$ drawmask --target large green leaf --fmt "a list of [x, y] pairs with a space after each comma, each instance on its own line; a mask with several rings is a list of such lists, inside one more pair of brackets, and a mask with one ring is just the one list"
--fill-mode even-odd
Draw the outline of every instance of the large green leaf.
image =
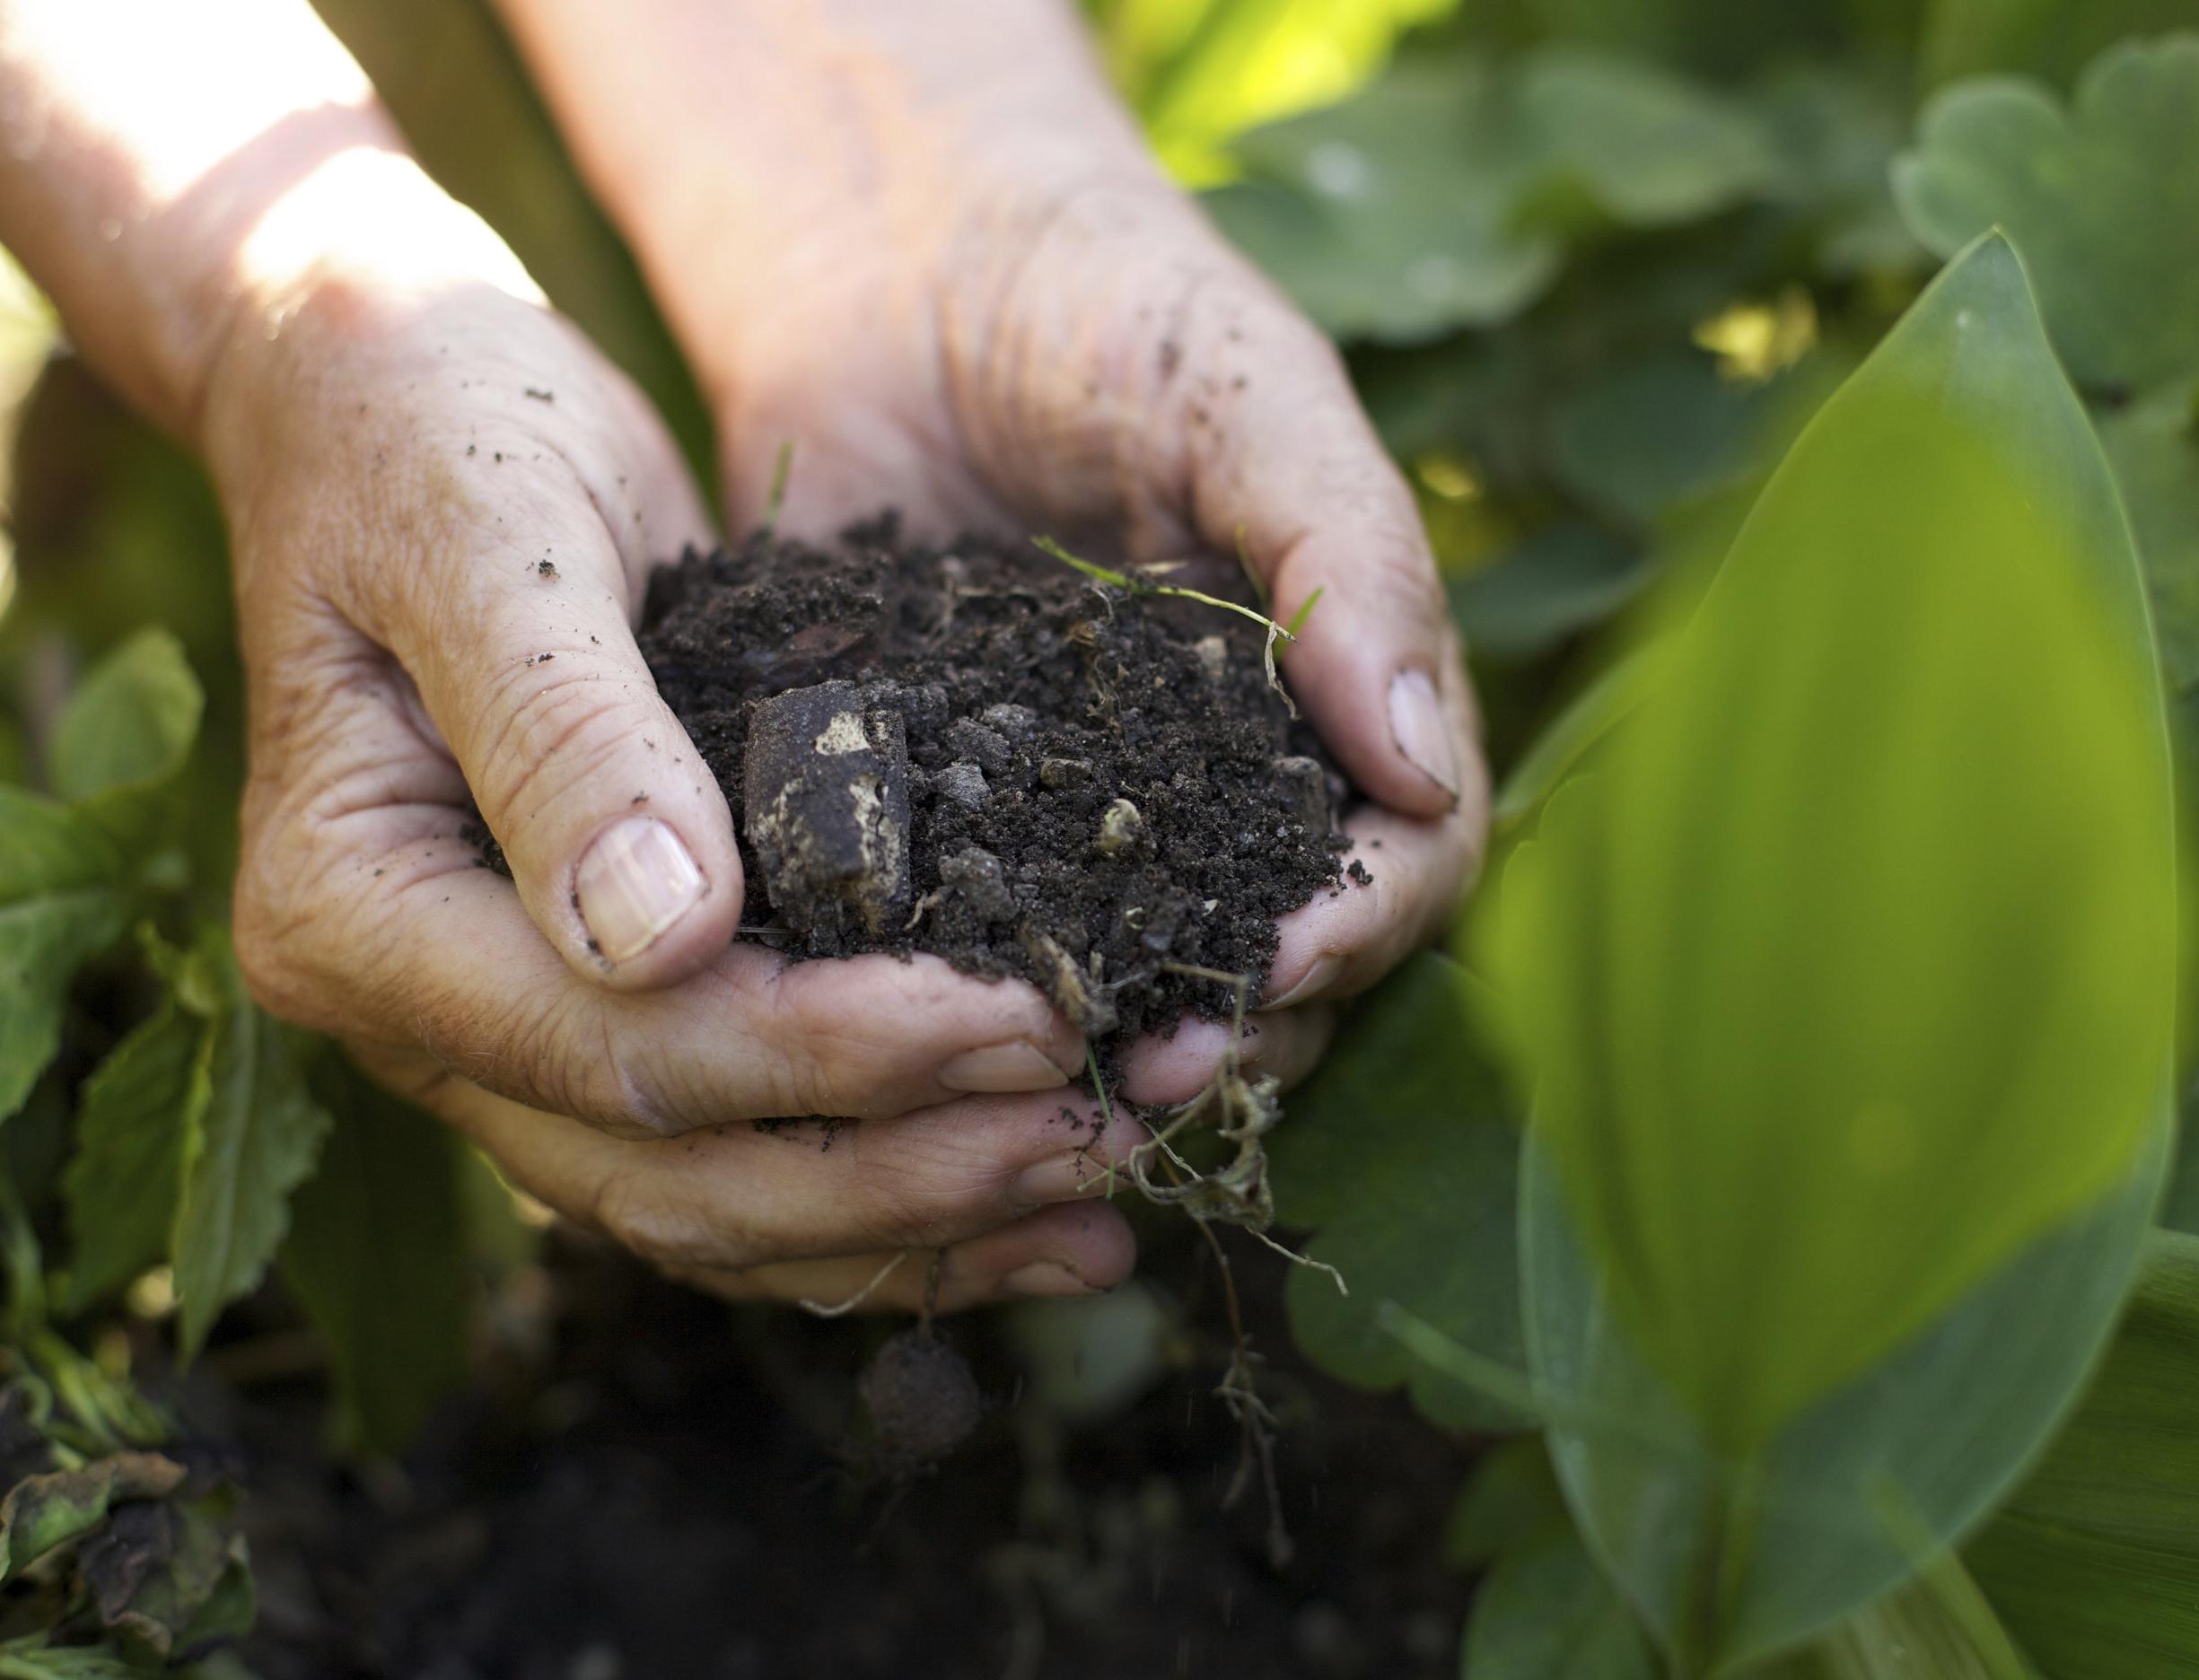
[[14, 1113], [57, 1047], [60, 1013], [68, 984], [79, 965], [117, 937], [126, 920], [127, 907], [118, 888], [123, 867], [119, 855], [105, 835], [64, 807], [17, 788], [0, 786], [0, 1119]]
[[1286, 1293], [1295, 1340], [1310, 1359], [1347, 1381], [1380, 1389], [1406, 1384], [1424, 1413], [1449, 1427], [1517, 1426], [1520, 1417], [1413, 1352], [1383, 1326], [1385, 1306], [1397, 1306], [1461, 1346], [1516, 1369], [1523, 1365], [1513, 1202], [1519, 1137], [1494, 1076], [1469, 1044], [1466, 975], [1448, 958], [1425, 953], [1409, 960], [1358, 1009], [1320, 1072], [1292, 1098], [1288, 1123], [1275, 1133], [1269, 1150], [1279, 1219], [1287, 1226], [1319, 1229], [1309, 1253], [1336, 1267], [1349, 1283], [1348, 1297], [1326, 1274], [1302, 1268], [1293, 1273]]
[[1551, 1419], [1551, 1451], [1576, 1518], [1597, 1553], [1686, 1674], [1752, 1661], [1828, 1628], [1908, 1578], [1932, 1551], [1964, 1535], [2006, 1491], [2073, 1399], [2106, 1339], [2142, 1248], [2167, 1145], [2165, 1116], [2149, 1151], [2108, 1197], [2023, 1250], [1923, 1332], [1789, 1421], [1765, 1448], [1740, 1453], [1720, 1448], [1635, 1347], [1605, 1281], [1582, 1246], [1547, 1150], [1529, 1147], [1521, 1194], [1529, 1362]]
[[336, 1377], [337, 1439], [348, 1448], [390, 1452], [406, 1446], [433, 1404], [458, 1384], [465, 1371], [469, 1296], [460, 1178], [463, 1147], [451, 1133], [420, 1111], [372, 1088], [337, 1056], [320, 1062], [311, 1087], [334, 1119], [318, 1170], [294, 1197], [292, 1231], [282, 1253], [282, 1274], [331, 1349]]
[[122, 1041], [86, 1082], [79, 1109], [77, 1149], [64, 1180], [74, 1246], [68, 1295], [72, 1308], [81, 1311], [164, 1257], [176, 1219], [187, 1140], [203, 1126], [210, 1089], [211, 1027], [171, 1000]]
[[223, 1307], [256, 1286], [289, 1226], [289, 1196], [312, 1170], [331, 1120], [308, 1090], [300, 1035], [260, 1011], [246, 995], [223, 931], [210, 930], [199, 947], [218, 983], [218, 1006], [207, 1072], [208, 1091], [200, 1124], [187, 1133], [180, 1199], [172, 1239], [172, 1262], [180, 1312], [180, 1342], [186, 1359], [197, 1352]]
[[1600, 224], [1658, 227], [1700, 218], [1768, 189], [1779, 170], [1764, 132], [1743, 109], [1637, 62], [1548, 47], [1497, 66], [1459, 54], [1411, 57], [1348, 102], [1245, 136], [1238, 149], [1248, 179], [1207, 198], [1223, 228], [1335, 334], [1400, 342], [1511, 319], [1554, 279], [1569, 234]]
[[1660, 1667], [1633, 1614], [1573, 1532], [1562, 1530], [1503, 1557], [1478, 1589], [1462, 1653], [1461, 1680], [1658, 1680]]
[[1629, 1331], [1715, 1443], [1739, 1453], [1939, 1317], [1990, 1271], [2124, 1182], [2168, 1081], [2175, 914], [2174, 845], [2165, 726], [2135, 557], [2099, 449], [2050, 354], [2014, 254], [1996, 238], [1955, 264], [1804, 433], [1755, 508], [1706, 601], [1678, 639], [1657, 691], [1507, 870], [1490, 954], [1536, 1093], [1538, 1120]]
[[2036, 1680], [2032, 1670], [1955, 1561], [1946, 1558], [1933, 1567], [1933, 1575], [1945, 1585], [1920, 1582], [1867, 1606], [1804, 1650], [1748, 1671], [1745, 1680]]
[[2044, 1459], [1966, 1552], [1970, 1568], [2002, 1617], [2050, 1680], [2182, 1680], [2199, 1656], [2199, 1238], [2158, 1235], [2141, 1288], [2081, 1406]]
[[2031, 265], [2053, 338], [2082, 383], [2134, 389], [2199, 366], [2199, 216], [2193, 215], [2188, 184], [2199, 172], [2199, 36], [2179, 35], [2155, 41], [2122, 43], [2101, 55], [2081, 76], [2067, 111], [2049, 89], [2020, 79], [1994, 77], [1956, 84], [1926, 107], [1917, 148], [1897, 166], [1897, 195], [1912, 228], [1937, 252], [1948, 254], [1997, 223], [2016, 239]]

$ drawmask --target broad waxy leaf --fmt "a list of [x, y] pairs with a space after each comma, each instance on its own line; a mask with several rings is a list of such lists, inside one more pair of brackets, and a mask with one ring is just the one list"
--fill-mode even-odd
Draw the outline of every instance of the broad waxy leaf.
[[[1865, 1607], [1807, 1649], [1748, 1672], [1745, 1680], [2034, 1680], [2034, 1675], [1986, 1606], [1976, 1617], [1966, 1617], [1931, 1585], [1920, 1582]], [[1964, 1581], [1968, 1595], [1975, 1597], [1975, 1587]]]
[[1933, 100], [1924, 113], [1917, 148], [1897, 163], [1896, 193], [1911, 226], [1933, 250], [1946, 256], [1995, 224], [2005, 229], [2026, 254], [2054, 339], [2081, 383], [2133, 389], [2199, 365], [2199, 223], [2192, 212], [2188, 183], [2199, 173], [2199, 36], [2178, 35], [2114, 46], [2086, 68], [2068, 109], [2045, 86], [2018, 78], [1991, 77], [1956, 84]]
[[14, 1113], [57, 1047], [60, 1014], [68, 983], [79, 965], [118, 936], [128, 913], [118, 886], [124, 871], [121, 857], [107, 836], [66, 808], [20, 789], [0, 785], [0, 1120]]
[[1406, 1384], [1424, 1413], [1446, 1427], [1514, 1427], [1524, 1420], [1415, 1354], [1380, 1322], [1385, 1303], [1395, 1303], [1465, 1348], [1516, 1369], [1523, 1366], [1513, 1202], [1519, 1138], [1496, 1080], [1467, 1041], [1466, 975], [1450, 958], [1426, 953], [1412, 958], [1370, 996], [1334, 1054], [1292, 1099], [1289, 1124], [1275, 1132], [1269, 1151], [1279, 1219], [1287, 1226], [1319, 1229], [1307, 1252], [1339, 1269], [1352, 1291], [1345, 1297], [1325, 1273], [1298, 1268], [1286, 1289], [1295, 1341], [1319, 1365], [1350, 1382], [1380, 1389]]
[[1641, 65], [1562, 48], [1546, 48], [1496, 66], [1462, 57], [1407, 58], [1350, 101], [1246, 136], [1237, 148], [1249, 178], [1207, 198], [1222, 226], [1323, 325], [1339, 336], [1406, 342], [1462, 325], [1491, 325], [1518, 315], [1555, 276], [1569, 232], [1604, 222], [1650, 228], [1705, 216], [1765, 189], [1776, 171], [1764, 134], [1747, 114], [1714, 94]]
[[209, 1023], [170, 1001], [121, 1042], [85, 1084], [78, 1117], [78, 1146], [64, 1179], [74, 1245], [69, 1300], [81, 1311], [164, 1257], [176, 1217], [186, 1142], [203, 1124], [209, 1092]]
[[1742, 1455], [1719, 1449], [1635, 1348], [1575, 1229], [1547, 1150], [1529, 1144], [1521, 1195], [1529, 1361], [1551, 1418], [1551, 1451], [1576, 1518], [1592, 1547], [1684, 1671], [1748, 1662], [1825, 1630], [1910, 1577], [1932, 1549], [1958, 1538], [2000, 1498], [2073, 1399], [2103, 1344], [2142, 1249], [2168, 1142], [2165, 1123], [2154, 1130], [2150, 1151], [2107, 1199], [2025, 1250], [1922, 1334], [1790, 1421], [1766, 1448]]
[[2164, 1680], [2189, 1675], [2199, 1646], [2199, 1238], [2166, 1232], [2155, 1238], [2146, 1273], [2112, 1345], [2076, 1413], [2019, 1489], [1966, 1550], [1967, 1562], [2001, 1615], [2049, 1680]]
[[1955, 263], [1804, 433], [1755, 508], [1707, 599], [1675, 643], [1658, 689], [1507, 871], [1490, 955], [1535, 1091], [1538, 1121], [1631, 1333], [1715, 1443], [1739, 1452], [1934, 1320], [1992, 1269], [2123, 1182], [2167, 1089], [2175, 955], [2174, 847], [2165, 724], [2135, 558], [2098, 444], [2050, 354], [2013, 251], [1995, 238]]
[[104, 1521], [111, 1507], [125, 1501], [162, 1499], [180, 1486], [184, 1477], [184, 1466], [157, 1453], [127, 1450], [75, 1468], [27, 1477], [0, 1499], [0, 1580], [11, 1579], [50, 1550], [87, 1533]]
[[1633, 1614], [1573, 1533], [1566, 1529], [1505, 1555], [1478, 1588], [1462, 1654], [1461, 1680], [1660, 1680], [1659, 1665]]
[[206, 1076], [209, 1088], [200, 1124], [187, 1134], [180, 1200], [172, 1241], [172, 1261], [180, 1305], [180, 1344], [186, 1359], [197, 1352], [221, 1308], [255, 1286], [282, 1242], [289, 1220], [288, 1197], [312, 1170], [331, 1121], [307, 1089], [299, 1035], [259, 1011], [246, 995], [223, 931], [212, 930], [200, 943], [221, 983]]
[[469, 1287], [460, 1178], [463, 1146], [452, 1133], [422, 1112], [372, 1088], [337, 1056], [327, 1056], [317, 1067], [311, 1089], [334, 1118], [317, 1172], [295, 1195], [290, 1235], [281, 1253], [282, 1274], [333, 1352], [337, 1401], [336, 1433], [346, 1448], [389, 1451], [406, 1446], [433, 1405], [463, 1378]]
[[1658, 646], [1655, 684], [1583, 775], [1558, 791], [1505, 874], [1488, 949], [1537, 1104], [1521, 1220], [1530, 1362], [1553, 1418], [1554, 1457], [1583, 1533], [1682, 1667], [1755, 1658], [1834, 1623], [1978, 1518], [2072, 1399], [2128, 1284], [2166, 1157], [2176, 908], [2167, 744], [2144, 604], [2128, 536], [2097, 444], [2052, 359], [2011, 249], [1993, 239], [1955, 263], [1804, 434], [1767, 488], [1694, 620]]

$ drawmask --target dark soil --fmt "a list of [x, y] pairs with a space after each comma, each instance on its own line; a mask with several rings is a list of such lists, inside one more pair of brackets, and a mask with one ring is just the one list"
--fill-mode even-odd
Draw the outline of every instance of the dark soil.
[[[1197, 967], [1265, 981], [1279, 916], [1341, 883], [1336, 816], [1349, 788], [1265, 674], [1261, 627], [1222, 608], [1101, 585], [1032, 547], [968, 538], [945, 548], [903, 544], [889, 518], [854, 529], [828, 549], [757, 536], [737, 549], [690, 554], [653, 578], [640, 642], [660, 688], [725, 791], [740, 830], [749, 889], [743, 933], [812, 958], [925, 949], [969, 972], [1034, 980], [1097, 1038], [1161, 1026], [1187, 1012], [1226, 1016], [1231, 990], [1177, 971]], [[1228, 574], [1199, 584], [1250, 604], [1247, 582]]]
[[1311, 1680], [1428, 1680], [1453, 1675], [1470, 1582], [1443, 1565], [1441, 1533], [1474, 1448], [1419, 1422], [1402, 1400], [1343, 1389], [1298, 1361], [1280, 1317], [1281, 1261], [1248, 1250], [1235, 1267], [1279, 1414], [1278, 1479], [1295, 1555], [1283, 1571], [1270, 1565], [1260, 1498], [1222, 1508], [1240, 1436], [1213, 1388], [1226, 1351], [1198, 1327], [1219, 1318], [1213, 1264], [1187, 1221], [1156, 1218], [1148, 1242], [1181, 1297], [1163, 1293], [1162, 1362], [1138, 1395], [1096, 1415], [1069, 1418], [1050, 1405], [999, 1314], [952, 1320], [940, 1332], [969, 1355], [990, 1406], [974, 1438], [933, 1471], [908, 1480], [879, 1474], [858, 1446], [857, 1371], [896, 1326], [729, 1308], [658, 1280], [631, 1260], [569, 1244], [508, 1281], [491, 1317], [499, 1339], [471, 1393], [448, 1407], [404, 1460], [341, 1470], [322, 1449], [320, 1388], [310, 1373], [281, 1374], [299, 1335], [281, 1320], [243, 1325], [198, 1368], [186, 1410], [240, 1448], [261, 1622], [242, 1653], [262, 1680], [1168, 1680], [1177, 1676]]

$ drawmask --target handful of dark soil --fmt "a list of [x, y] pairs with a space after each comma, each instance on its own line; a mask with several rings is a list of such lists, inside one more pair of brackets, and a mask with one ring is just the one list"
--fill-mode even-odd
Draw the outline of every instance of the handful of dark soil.
[[943, 548], [902, 545], [889, 518], [851, 530], [830, 549], [756, 535], [737, 549], [689, 554], [653, 579], [640, 642], [660, 688], [723, 788], [736, 819], [749, 887], [742, 933], [810, 957], [926, 950], [969, 972], [1032, 980], [1095, 1040], [1163, 1027], [1185, 1013], [1227, 1018], [1231, 990], [1183, 968], [1249, 976], [1256, 996], [1276, 946], [1275, 919], [1339, 883], [1337, 818], [1350, 788], [1266, 675], [1260, 626], [1209, 605], [1104, 586], [1035, 550], [969, 538]]

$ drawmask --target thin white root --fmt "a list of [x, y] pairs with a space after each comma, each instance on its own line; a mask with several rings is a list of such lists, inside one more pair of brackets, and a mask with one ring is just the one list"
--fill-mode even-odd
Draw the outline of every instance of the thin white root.
[[1307, 1255], [1301, 1254], [1274, 1239], [1262, 1231], [1248, 1226], [1245, 1228], [1256, 1239], [1297, 1265], [1327, 1274], [1335, 1282], [1341, 1295], [1348, 1298], [1349, 1291], [1343, 1274], [1333, 1264], [1314, 1259]]
[[911, 1250], [904, 1249], [896, 1254], [854, 1294], [836, 1305], [829, 1305], [808, 1299], [800, 1299], [797, 1304], [804, 1310], [820, 1318], [835, 1318], [853, 1311], [863, 1305], [908, 1257]]

